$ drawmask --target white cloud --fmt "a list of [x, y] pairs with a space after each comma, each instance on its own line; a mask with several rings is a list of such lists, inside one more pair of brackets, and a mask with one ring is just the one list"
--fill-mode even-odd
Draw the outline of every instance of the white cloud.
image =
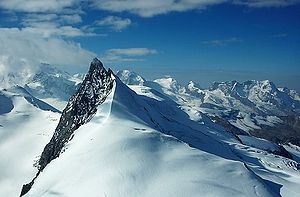
[[121, 12], [125, 11], [136, 14], [143, 17], [151, 17], [155, 15], [164, 14], [168, 13], [173, 11], [182, 12], [195, 9], [203, 9], [210, 5], [219, 4], [224, 2], [227, 0], [162, 0], [141, 1], [139, 0], [112, 0], [108, 1], [104, 0], [94, 0], [92, 4], [99, 9], [104, 10], [115, 12]]
[[283, 7], [293, 5], [300, 3], [300, 0], [237, 0], [233, 1], [233, 3], [241, 5], [245, 5], [249, 7], [257, 8], [270, 7]]
[[49, 1], [41, 0], [1, 0], [0, 3], [0, 7], [4, 9], [9, 10], [27, 12], [57, 12], [61, 11], [66, 8], [68, 8], [74, 6], [80, 2], [80, 0], [47, 0]]
[[25, 27], [24, 26], [21, 30], [29, 33], [41, 35], [41, 36], [46, 38], [51, 37], [61, 36], [65, 37], [69, 37], [88, 36], [92, 36], [97, 34], [90, 32], [71, 26], [67, 25], [68, 26], [61, 26], [58, 24], [51, 22], [32, 22], [34, 23], [30, 23], [29, 26]]
[[80, 15], [76, 14], [68, 14], [70, 15], [62, 14], [52, 14], [54, 13], [48, 14], [43, 13], [35, 14], [37, 13], [33, 14], [26, 14], [21, 20], [21, 25], [24, 27], [21, 27], [22, 30], [28, 32], [42, 35], [43, 37], [60, 36], [68, 37], [85, 36], [95, 35], [94, 33], [88, 30], [79, 28], [73, 26], [72, 27], [73, 23], [81, 22], [82, 19], [81, 19]]
[[115, 31], [120, 31], [126, 28], [131, 25], [132, 22], [131, 21], [129, 18], [123, 18], [115, 16], [108, 16], [100, 20], [95, 21], [94, 25], [95, 24], [97, 26], [106, 26]]
[[59, 24], [73, 24], [82, 22], [82, 19], [80, 15], [78, 14], [62, 14], [46, 13], [41, 13], [37, 14], [35, 13], [33, 14], [26, 14], [22, 19], [22, 24], [26, 26], [32, 24], [32, 23], [45, 22], [55, 22]]
[[221, 4], [223, 3], [239, 5], [256, 8], [269, 7], [281, 7], [293, 5], [300, 3], [300, 0], [162, 0], [141, 1], [139, 0], [111, 0], [109, 1], [105, 0], [92, 0], [94, 6], [101, 10], [104, 10], [114, 12], [122, 12], [126, 11], [144, 17], [152, 17], [156, 15], [165, 14], [172, 12], [183, 12], [191, 10], [202, 10], [210, 6]]
[[288, 36], [289, 35], [285, 33], [282, 33], [278, 34], [274, 34], [270, 37], [277, 38], [284, 38]]
[[145, 48], [123, 48], [121, 49], [110, 49], [109, 48], [108, 53], [119, 55], [134, 56], [142, 56], [146, 55], [155, 54], [157, 53], [157, 50], [153, 49]]
[[17, 29], [19, 28], [0, 28], [0, 44], [1, 48], [0, 53], [0, 71], [2, 76], [8, 76], [9, 73], [26, 73], [27, 76], [33, 73], [37, 65], [41, 63], [47, 63], [58, 66], [81, 66], [88, 65], [92, 58], [96, 56], [93, 52], [83, 49], [78, 43], [66, 41], [60, 38], [45, 38], [37, 35], [28, 31]]
[[62, 22], [72, 24], [77, 23], [81, 23], [82, 21], [82, 19], [80, 15], [78, 14], [68, 14], [70, 15], [65, 14], [64, 15], [60, 15], [60, 19], [58, 20], [64, 21]]
[[224, 46], [231, 43], [238, 43], [243, 41], [239, 38], [233, 37], [232, 38], [224, 39], [218, 39], [206, 41], [201, 42], [204, 44], [206, 44], [214, 46]]
[[106, 62], [120, 62], [139, 61], [143, 61], [145, 60], [139, 57], [150, 55], [159, 53], [156, 51], [158, 50], [146, 48], [121, 48], [123, 49], [117, 48], [119, 49], [111, 49], [107, 50], [103, 59]]
[[88, 8], [104, 10], [114, 12], [122, 12], [126, 11], [144, 17], [150, 17], [161, 14], [165, 14], [171, 12], [184, 12], [190, 10], [200, 9], [204, 9], [209, 6], [225, 3], [231, 4], [242, 5], [255, 8], [268, 7], [279, 7], [288, 6], [300, 3], [300, 0], [150, 0], [146, 1], [136, 0], [70, 0], [47, 0], [49, 1], [41, 0], [0, 0], [0, 8], [5, 10], [27, 12], [44, 13], [42, 12], [51, 13], [75, 13], [82, 13], [81, 9], [85, 9]]

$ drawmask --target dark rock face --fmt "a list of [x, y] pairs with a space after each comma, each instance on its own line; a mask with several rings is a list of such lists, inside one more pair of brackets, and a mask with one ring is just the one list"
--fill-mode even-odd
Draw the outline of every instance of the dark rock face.
[[38, 163], [39, 171], [33, 180], [29, 184], [23, 185], [21, 196], [27, 193], [30, 189], [39, 173], [54, 159], [58, 157], [65, 146], [72, 138], [74, 131], [84, 124], [91, 120], [93, 116], [97, 110], [97, 106], [103, 103], [112, 90], [114, 81], [111, 70], [107, 71], [99, 60], [95, 58], [91, 63], [90, 68], [82, 83], [80, 87], [74, 95], [70, 98], [68, 103], [65, 109], [64, 109], [58, 125], [55, 131], [53, 136], [50, 141], [45, 147], [43, 151], [40, 159]]
[[59, 156], [60, 153], [65, 144], [69, 141], [72, 136], [73, 132], [77, 129], [82, 125], [89, 121], [97, 111], [97, 106], [104, 102], [106, 98], [112, 90], [113, 84], [113, 80], [111, 77], [111, 71], [106, 71], [102, 64], [98, 59], [94, 59], [90, 65], [90, 69], [83, 82], [78, 90], [70, 99], [66, 107], [63, 112], [58, 125], [52, 138], [48, 144], [46, 145], [39, 161], [39, 169], [43, 170], [48, 163], [52, 160]]
[[276, 126], [270, 127], [272, 126], [261, 126], [262, 129], [250, 130], [250, 134], [257, 137], [263, 138], [276, 143], [286, 144], [287, 143], [291, 143], [300, 146], [300, 116], [290, 115], [292, 116], [284, 116], [279, 118], [284, 122], [274, 125]]

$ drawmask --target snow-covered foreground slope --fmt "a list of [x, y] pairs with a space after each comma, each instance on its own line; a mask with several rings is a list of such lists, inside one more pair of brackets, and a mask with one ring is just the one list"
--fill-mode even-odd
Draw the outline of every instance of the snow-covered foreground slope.
[[[270, 187], [253, 173], [246, 168], [242, 162], [226, 159], [207, 152], [195, 149], [173, 137], [159, 132], [148, 125], [135, 115], [141, 112], [128, 113], [127, 102], [135, 103], [139, 97], [132, 92], [126, 92], [121, 85], [116, 87], [104, 103], [100, 106], [97, 113], [91, 121], [77, 130], [73, 138], [67, 146], [65, 151], [60, 157], [49, 164], [36, 180], [32, 188], [26, 196], [49, 196], [53, 195], [72, 196], [197, 196], [201, 195], [210, 196], [277, 196]], [[224, 155], [229, 154], [224, 149]], [[126, 94], [133, 97], [124, 97]]]
[[29, 181], [32, 175], [36, 173], [37, 169], [34, 165], [45, 145], [49, 140], [53, 134], [56, 125], [57, 125], [60, 114], [54, 108], [30, 95], [22, 87], [15, 87], [4, 91], [0, 91], [0, 173], [0, 196], [19, 196], [20, 192], [20, 188], [24, 183]]

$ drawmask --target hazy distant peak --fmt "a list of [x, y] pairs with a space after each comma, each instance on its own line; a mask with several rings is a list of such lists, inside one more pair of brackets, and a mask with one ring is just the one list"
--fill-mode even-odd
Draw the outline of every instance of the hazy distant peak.
[[126, 70], [122, 70], [118, 71], [116, 75], [119, 77], [122, 82], [128, 85], [142, 85], [144, 84], [146, 80], [143, 77], [132, 71], [128, 70], [124, 69]]

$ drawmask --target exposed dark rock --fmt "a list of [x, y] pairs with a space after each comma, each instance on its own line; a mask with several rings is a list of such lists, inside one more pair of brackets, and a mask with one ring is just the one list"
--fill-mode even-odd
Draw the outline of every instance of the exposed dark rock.
[[223, 118], [216, 116], [210, 116], [211, 119], [215, 121], [215, 123], [220, 125], [222, 126], [232, 133], [236, 135], [246, 135], [248, 134], [244, 131], [231, 124], [229, 121], [224, 118]]
[[74, 95], [70, 98], [68, 103], [66, 107], [63, 111], [62, 115], [53, 136], [50, 141], [45, 147], [41, 155], [41, 157], [38, 163], [39, 171], [35, 178], [31, 182], [27, 184], [23, 185], [21, 196], [25, 194], [29, 191], [33, 184], [35, 179], [42, 170], [54, 159], [58, 157], [67, 143], [72, 139], [74, 131], [84, 124], [91, 120], [94, 114], [96, 113], [98, 105], [102, 104], [110, 93], [113, 87], [112, 71], [110, 70], [107, 71], [99, 60], [95, 58], [91, 63], [90, 68], [82, 83], [80, 87]]
[[62, 149], [72, 136], [73, 132], [77, 129], [82, 125], [89, 121], [97, 111], [97, 106], [105, 101], [106, 98], [110, 93], [113, 86], [113, 80], [111, 76], [111, 71], [106, 71], [102, 64], [98, 59], [94, 59], [90, 66], [90, 69], [83, 82], [78, 90], [70, 99], [66, 107], [63, 112], [58, 125], [52, 138], [48, 144], [46, 145], [39, 161], [39, 169], [43, 170], [48, 163], [52, 160], [59, 156]]
[[280, 118], [283, 122], [284, 123], [277, 124], [274, 126], [265, 126], [261, 125], [261, 129], [252, 130], [251, 129], [250, 134], [257, 137], [263, 138], [276, 143], [286, 144], [287, 143], [291, 143], [300, 146], [300, 117], [298, 116], [285, 116]]

